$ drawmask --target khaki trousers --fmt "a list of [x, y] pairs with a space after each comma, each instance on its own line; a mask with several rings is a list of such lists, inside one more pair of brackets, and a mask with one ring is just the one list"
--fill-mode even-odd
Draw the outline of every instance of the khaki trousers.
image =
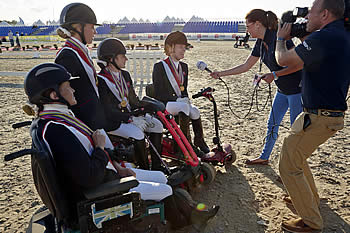
[[[284, 139], [282, 149], [279, 165], [279, 169], [280, 175], [289, 195], [298, 214], [309, 227], [316, 229], [323, 229], [323, 221], [319, 209], [320, 202], [315, 183], [310, 169], [307, 160], [316, 149], [338, 131], [344, 127], [344, 117], [328, 117], [302, 112], [297, 118], [293, 124], [289, 135]], [[305, 115], [308, 115], [311, 121], [310, 125], [304, 129], [304, 125]]]

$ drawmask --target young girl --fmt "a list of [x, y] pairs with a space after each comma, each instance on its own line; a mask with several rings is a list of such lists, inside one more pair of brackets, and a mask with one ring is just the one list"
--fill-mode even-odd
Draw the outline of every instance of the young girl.
[[[129, 72], [124, 70], [127, 60], [125, 47], [119, 39], [113, 38], [107, 38], [100, 43], [98, 47], [98, 64], [101, 68], [99, 75], [99, 84], [98, 88], [100, 93], [101, 101], [106, 115], [107, 125], [111, 123], [111, 127], [117, 126], [117, 129], [107, 132], [110, 134], [127, 138], [131, 138], [135, 139], [135, 154], [141, 169], [149, 169], [148, 160], [145, 151], [145, 132], [150, 133], [150, 140], [160, 154], [162, 148], [161, 141], [163, 130], [162, 122], [148, 114], [144, 116], [132, 116], [132, 110], [140, 107], [140, 102], [134, 90], [132, 81]], [[152, 160], [152, 170], [162, 170], [161, 163], [153, 148], [150, 148]]]
[[135, 176], [139, 182], [138, 186], [131, 189], [129, 191], [140, 192], [142, 200], [152, 200], [165, 202], [165, 218], [170, 221], [173, 227], [181, 228], [185, 225], [193, 224], [197, 227], [204, 227], [209, 219], [216, 215], [218, 207], [210, 208], [203, 210], [198, 210], [193, 200], [187, 199], [174, 194], [171, 186], [167, 185], [167, 180], [163, 173], [159, 171], [147, 171], [139, 169], [134, 169], [124, 168], [117, 163], [109, 152], [104, 149], [108, 147], [106, 143], [107, 138], [104, 132], [100, 130], [92, 130], [75, 116], [69, 109], [77, 103], [75, 96], [75, 91], [70, 85], [71, 76], [63, 66], [52, 63], [45, 63], [37, 66], [32, 69], [25, 78], [24, 87], [27, 95], [31, 104], [35, 104], [39, 110], [38, 111], [37, 121], [39, 134], [47, 147], [55, 163], [56, 169], [60, 180], [64, 180], [64, 184], [68, 194], [67, 200], [71, 209], [70, 213], [76, 213], [76, 204], [80, 201], [84, 200], [83, 190], [87, 188], [91, 188], [108, 181], [128, 176]]
[[192, 121], [194, 136], [194, 145], [206, 154], [210, 150], [204, 140], [202, 124], [199, 110], [189, 101], [187, 88], [188, 84], [188, 68], [187, 64], [180, 61], [184, 56], [187, 44], [187, 39], [184, 33], [177, 31], [169, 34], [165, 41], [165, 52], [168, 57], [164, 60], [155, 64], [154, 67], [152, 76], [155, 98], [163, 102], [166, 106], [166, 110], [173, 115], [178, 115], [180, 127], [183, 132], [189, 141], [191, 143], [191, 138], [189, 130], [189, 121]]
[[88, 51], [87, 44], [92, 43], [95, 33], [96, 35], [95, 25], [98, 25], [96, 17], [92, 9], [86, 5], [81, 3], [73, 3], [68, 5], [61, 11], [60, 22], [61, 26], [57, 30], [58, 35], [67, 40], [64, 46], [57, 54], [55, 63], [63, 65], [73, 77], [79, 77], [71, 81], [71, 85], [75, 89], [75, 93], [77, 104], [71, 108], [75, 115], [92, 129], [105, 128], [105, 119], [104, 112], [99, 99], [97, 74], [92, 60]]

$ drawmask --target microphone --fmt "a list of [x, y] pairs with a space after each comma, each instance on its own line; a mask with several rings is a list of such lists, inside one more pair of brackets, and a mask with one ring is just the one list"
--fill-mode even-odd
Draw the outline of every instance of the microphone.
[[206, 63], [202, 61], [198, 61], [196, 65], [198, 69], [202, 70], [202, 71], [206, 70], [207, 72], [212, 73], [212, 71], [211, 70], [207, 68], [207, 64]]

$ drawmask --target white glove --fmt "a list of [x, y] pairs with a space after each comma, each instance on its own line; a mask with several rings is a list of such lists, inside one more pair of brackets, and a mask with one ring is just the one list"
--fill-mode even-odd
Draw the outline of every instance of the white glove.
[[176, 102], [181, 102], [189, 104], [191, 104], [191, 103], [188, 97], [185, 97], [181, 98], [177, 98]]
[[133, 116], [131, 117], [132, 121], [131, 124], [135, 125], [137, 127], [143, 131], [144, 132], [148, 126], [148, 123], [143, 116], [139, 116], [137, 117]]

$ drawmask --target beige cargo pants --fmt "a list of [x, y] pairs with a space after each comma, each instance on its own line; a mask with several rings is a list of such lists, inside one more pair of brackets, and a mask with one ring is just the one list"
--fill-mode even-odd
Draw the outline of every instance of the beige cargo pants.
[[[312, 228], [317, 229], [323, 229], [323, 221], [320, 213], [319, 206], [320, 202], [315, 183], [309, 166], [307, 160], [318, 147], [326, 141], [338, 131], [344, 127], [344, 117], [328, 117], [302, 112], [297, 118], [292, 126], [288, 136], [284, 139], [280, 158], [279, 167], [280, 175], [290, 197], [297, 212], [306, 224]], [[308, 117], [311, 121], [310, 125], [304, 129], [304, 122]]]

